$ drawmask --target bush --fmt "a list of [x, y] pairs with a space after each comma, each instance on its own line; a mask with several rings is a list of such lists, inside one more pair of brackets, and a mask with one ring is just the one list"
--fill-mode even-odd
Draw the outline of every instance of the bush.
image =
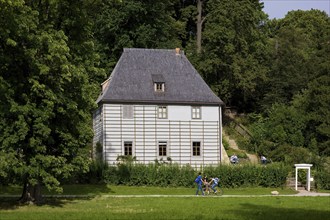
[[[96, 160], [91, 163], [89, 172], [78, 176], [70, 182], [79, 183], [106, 183], [115, 185], [142, 186], [181, 187], [195, 187], [194, 180], [199, 171], [194, 169], [189, 165], [181, 166], [175, 163], [161, 163], [141, 164], [134, 161], [122, 161], [115, 166], [111, 166], [100, 160]], [[285, 185], [290, 168], [282, 163], [273, 163], [265, 166], [263, 165], [252, 165], [248, 164], [230, 165], [208, 166], [203, 168], [203, 175], [207, 175], [209, 177], [219, 177], [221, 186], [226, 187], [256, 186], [269, 187], [279, 187]], [[329, 187], [329, 175], [327, 176], [323, 174], [319, 176], [315, 176], [319, 184], [319, 187], [325, 188]]]
[[323, 171], [319, 171], [315, 173], [315, 181], [316, 187], [317, 189], [321, 189], [330, 190], [330, 173], [325, 171], [326, 170], [321, 170]]
[[280, 187], [285, 185], [286, 181], [289, 171], [289, 167], [285, 166], [281, 163], [274, 163], [266, 166], [260, 165], [241, 165], [237, 166], [229, 165], [224, 165], [216, 167], [208, 167], [203, 170], [209, 176], [216, 177], [220, 177], [220, 182], [223, 187], [232, 187], [251, 186], [274, 187]]
[[[86, 175], [84, 177], [83, 181], [91, 183], [106, 183], [118, 185], [129, 185], [140, 186], [145, 185], [167, 187], [194, 187], [195, 185], [194, 180], [197, 175], [198, 171], [193, 169], [190, 165], [180, 166], [174, 163], [170, 164], [160, 164], [155, 163], [146, 165], [137, 163], [121, 163], [114, 166], [109, 166], [104, 163], [100, 164], [95, 162], [91, 166], [90, 172]], [[210, 166], [204, 167], [204, 175], [211, 177], [220, 177], [220, 184], [224, 187], [258, 186], [269, 187], [279, 187], [284, 185], [289, 171], [289, 168], [282, 164], [274, 163], [266, 166], [260, 165], [236, 165], [238, 166], [228, 165]]]

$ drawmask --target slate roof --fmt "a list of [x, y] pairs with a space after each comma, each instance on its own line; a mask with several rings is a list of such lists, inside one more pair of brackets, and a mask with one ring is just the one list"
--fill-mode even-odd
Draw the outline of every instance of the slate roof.
[[[222, 105], [223, 103], [212, 91], [205, 82], [186, 57], [182, 51], [178, 55], [174, 49], [147, 49], [125, 48], [111, 75], [107, 86], [98, 98], [97, 103], [139, 103], [162, 104], [176, 104], [199, 105]], [[165, 92], [154, 92], [154, 82], [158, 81], [165, 83]]]

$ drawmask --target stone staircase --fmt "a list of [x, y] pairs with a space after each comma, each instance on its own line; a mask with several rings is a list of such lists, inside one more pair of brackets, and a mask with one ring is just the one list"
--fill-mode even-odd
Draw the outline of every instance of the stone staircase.
[[[224, 131], [223, 133], [224, 139], [226, 139], [229, 144], [229, 146], [230, 148], [238, 150], [243, 151], [245, 152], [249, 159], [249, 162], [255, 164], [257, 164], [259, 161], [257, 155], [253, 154], [250, 154], [243, 150], [239, 149], [239, 148], [235, 140], [230, 138]], [[228, 159], [228, 164], [229, 162], [229, 157]], [[228, 158], [228, 155], [227, 156]]]
[[[295, 177], [288, 177], [286, 181], [286, 186], [290, 188], [295, 189]], [[297, 187], [299, 191], [301, 190], [305, 190], [305, 188], [302, 184], [302, 183], [298, 181], [297, 183]]]
[[[295, 189], [295, 177], [288, 177], [286, 181], [286, 186], [290, 188]], [[307, 186], [302, 184], [299, 180], [297, 183], [297, 190], [299, 191], [303, 191], [307, 190]], [[310, 189], [311, 191], [315, 189], [315, 185], [314, 182], [311, 182]]]

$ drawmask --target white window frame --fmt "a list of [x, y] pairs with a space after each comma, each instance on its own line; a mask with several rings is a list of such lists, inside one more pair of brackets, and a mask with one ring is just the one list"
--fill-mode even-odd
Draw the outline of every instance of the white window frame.
[[157, 109], [157, 113], [158, 119], [167, 119], [168, 115], [168, 106], [158, 106]]
[[163, 82], [155, 82], [154, 84], [154, 88], [155, 92], [164, 92], [165, 90], [165, 83]]
[[[192, 149], [191, 147], [192, 151], [192, 156], [194, 157], [198, 157], [202, 156], [202, 142], [200, 141], [192, 141], [191, 145]], [[199, 155], [194, 155], [194, 143], [199, 143]]]
[[[133, 156], [134, 148], [133, 141], [128, 140], [124, 140], [126, 141], [123, 141], [123, 155], [128, 156]], [[131, 154], [126, 154], [125, 147], [126, 149], [126, 143], [130, 143], [131, 145]]]
[[[157, 149], [158, 155], [158, 157], [168, 157], [168, 142], [166, 141], [158, 141]], [[161, 151], [160, 150], [161, 145], [165, 145], [165, 155], [160, 155]]]
[[123, 116], [122, 114], [123, 119], [134, 119], [134, 106], [132, 105], [123, 105], [122, 111], [123, 109]]
[[191, 109], [191, 113], [192, 119], [201, 119], [201, 106], [192, 106]]

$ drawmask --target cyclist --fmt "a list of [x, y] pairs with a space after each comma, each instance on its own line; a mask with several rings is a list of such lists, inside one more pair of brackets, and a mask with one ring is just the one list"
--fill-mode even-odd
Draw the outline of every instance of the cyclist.
[[204, 188], [205, 193], [209, 194], [210, 192], [210, 183], [208, 182], [208, 178], [209, 177], [205, 176], [204, 175], [203, 182], [205, 186], [205, 190]]
[[216, 195], [217, 191], [215, 187], [218, 186], [219, 180], [219, 178], [217, 177], [214, 178], [213, 177], [209, 183], [209, 184], [213, 184], [211, 186], [211, 188], [214, 192]]

